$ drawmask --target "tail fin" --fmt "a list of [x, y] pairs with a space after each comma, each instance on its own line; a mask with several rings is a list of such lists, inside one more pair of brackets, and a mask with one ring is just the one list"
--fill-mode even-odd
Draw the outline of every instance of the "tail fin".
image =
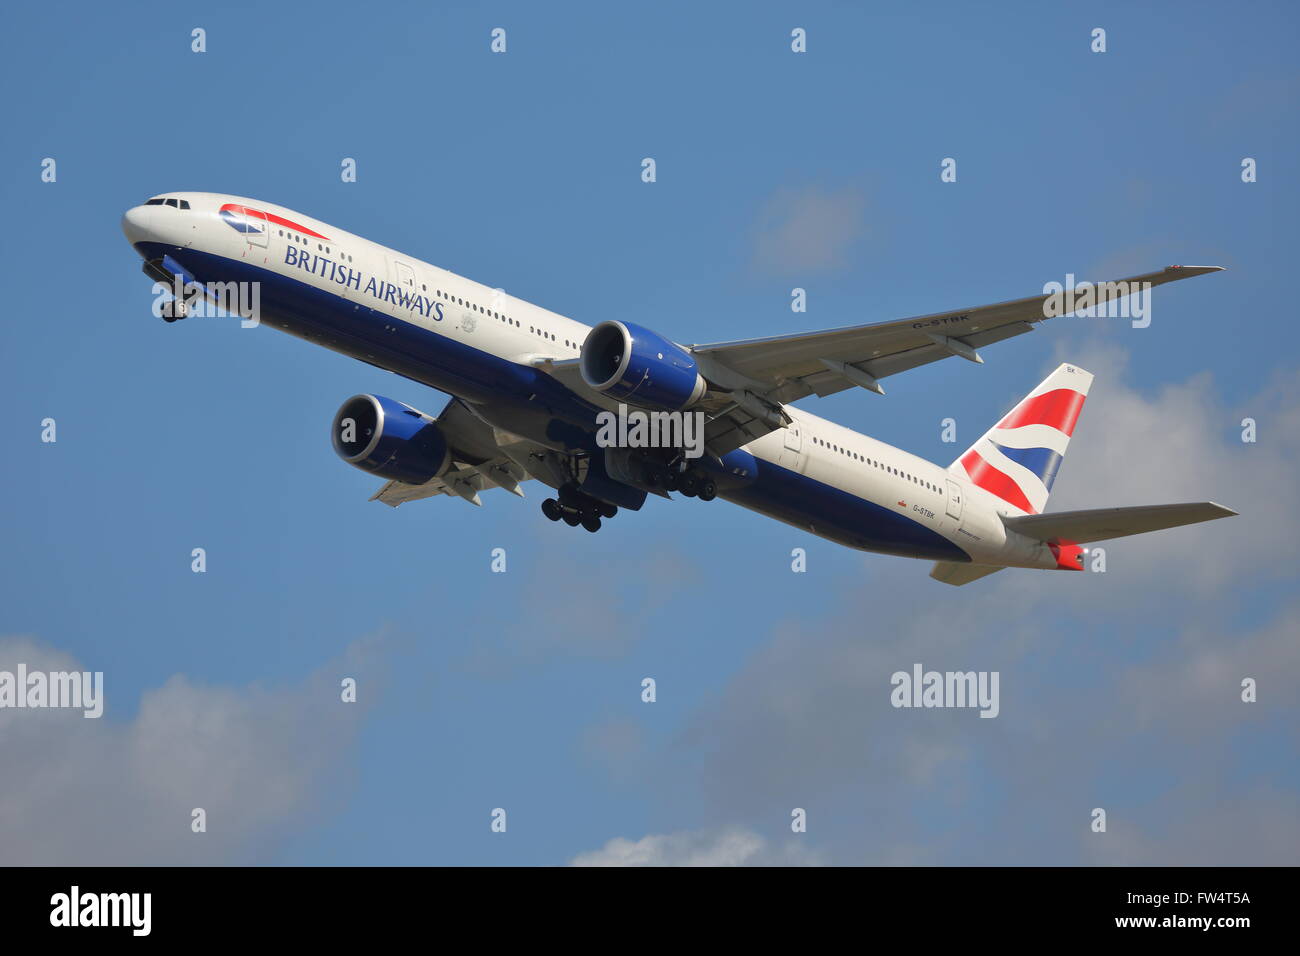
[[948, 467], [949, 472], [965, 478], [1024, 513], [1038, 515], [1044, 508], [1093, 378], [1091, 373], [1063, 363], [1000, 421]]

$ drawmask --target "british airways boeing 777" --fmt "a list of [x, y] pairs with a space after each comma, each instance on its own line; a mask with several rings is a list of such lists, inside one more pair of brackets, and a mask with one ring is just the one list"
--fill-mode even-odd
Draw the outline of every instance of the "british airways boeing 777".
[[[217, 301], [229, 288], [256, 288], [257, 320], [452, 396], [437, 418], [388, 397], [358, 394], [342, 404], [331, 428], [333, 447], [346, 462], [387, 481], [373, 497], [390, 506], [446, 493], [479, 505], [481, 492], [497, 487], [521, 496], [520, 484], [534, 478], [557, 491], [542, 503], [546, 518], [595, 531], [620, 509], [639, 510], [649, 496], [721, 497], [824, 538], [861, 550], [933, 560], [933, 578], [962, 585], [1006, 567], [1081, 570], [1084, 544], [1236, 514], [1211, 502], [1045, 513], [1048, 496], [1092, 382], [1091, 373], [1062, 364], [948, 467], [936, 465], [789, 404], [857, 386], [879, 394], [886, 376], [950, 357], [982, 361], [976, 350], [1030, 330], [1050, 314], [1048, 295], [876, 324], [709, 345], [682, 346], [649, 329], [615, 319], [589, 327], [288, 209], [236, 196], [181, 191], [160, 195], [125, 212], [123, 229], [152, 279], [184, 293], [163, 306], [164, 319], [183, 318], [193, 301]], [[689, 413], [703, 423], [702, 454], [693, 458], [684, 447], [632, 447], [600, 440], [602, 417], [631, 408], [646, 413]], [[1097, 304], [1140, 289], [1219, 270], [1214, 267], [1171, 267], [1096, 287]]]

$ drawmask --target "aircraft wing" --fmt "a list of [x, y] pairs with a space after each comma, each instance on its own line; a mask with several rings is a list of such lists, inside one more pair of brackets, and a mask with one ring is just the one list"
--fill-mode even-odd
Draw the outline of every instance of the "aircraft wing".
[[[721, 456], [781, 426], [777, 423], [785, 416], [758, 397], [742, 392], [736, 393], [710, 383], [710, 390], [695, 409], [707, 415], [704, 434], [707, 448], [716, 455]], [[561, 359], [543, 358], [533, 364], [597, 407], [612, 411], [618, 411], [619, 401], [597, 392], [586, 384], [580, 369], [580, 359]]]
[[[982, 363], [977, 349], [1029, 331], [1046, 317], [1044, 305], [1049, 296], [1045, 294], [1001, 303], [867, 325], [759, 339], [695, 346], [691, 348], [710, 382], [726, 378], [726, 371], [750, 381], [748, 388], [775, 402], [791, 402], [811, 394], [826, 396], [856, 385], [883, 394], [879, 380], [953, 355]], [[1221, 267], [1171, 266], [1159, 271], [1094, 285], [1096, 304], [1104, 304], [1148, 283], [1152, 286], [1219, 271]]]
[[520, 497], [524, 496], [518, 485], [532, 476], [508, 458], [504, 457], [472, 466], [456, 462], [450, 471], [419, 486], [396, 481], [388, 481], [370, 500], [377, 500], [394, 508], [406, 502], [445, 494], [460, 497], [475, 505], [482, 505], [478, 492], [494, 487], [501, 487]]
[[444, 475], [419, 485], [392, 480], [383, 485], [371, 498], [393, 507], [411, 501], [443, 495], [460, 497], [474, 505], [481, 505], [480, 492], [497, 486], [521, 497], [525, 496], [518, 485], [533, 477], [523, 463], [528, 461], [533, 444], [493, 428], [476, 417], [458, 399], [451, 399], [437, 420], [451, 447], [452, 465]]
[[[811, 395], [828, 396], [856, 385], [883, 395], [880, 379], [952, 356], [982, 363], [978, 349], [1026, 332], [1049, 316], [1045, 306], [1050, 295], [1042, 294], [1012, 301], [866, 325], [689, 347], [710, 389], [697, 408], [709, 416], [704, 433], [708, 449], [718, 456], [788, 424], [780, 405]], [[1223, 270], [1216, 266], [1172, 266], [1154, 272], [1092, 285], [1091, 305], [1100, 306], [1141, 289]], [[617, 404], [586, 386], [581, 376], [579, 359], [541, 358], [534, 363], [594, 404], [612, 410]], [[1085, 283], [1078, 283], [1075, 296], [1082, 295]]]

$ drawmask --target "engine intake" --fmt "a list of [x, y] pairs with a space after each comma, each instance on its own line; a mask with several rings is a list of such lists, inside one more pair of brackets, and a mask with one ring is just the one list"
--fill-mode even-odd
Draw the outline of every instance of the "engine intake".
[[438, 425], [431, 417], [405, 404], [380, 396], [362, 394], [350, 398], [341, 406], [334, 419], [331, 438], [335, 451], [343, 460], [368, 473], [410, 484], [422, 484], [445, 473], [451, 464], [450, 448]]
[[691, 407], [704, 396], [707, 386], [693, 357], [685, 349], [649, 330], [629, 323], [606, 321], [593, 328], [583, 343], [580, 358], [580, 370], [586, 384], [600, 393], [647, 408], [678, 411]]

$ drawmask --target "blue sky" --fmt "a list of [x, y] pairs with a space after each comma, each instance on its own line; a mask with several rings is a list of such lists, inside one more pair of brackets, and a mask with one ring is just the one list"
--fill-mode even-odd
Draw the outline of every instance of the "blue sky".
[[[105, 672], [108, 708], [101, 722], [46, 716], [1, 746], [0, 861], [55, 862], [475, 863], [656, 862], [1297, 862], [1295, 471], [1300, 451], [1292, 282], [1297, 197], [1297, 17], [1292, 5], [1158, 4], [734, 5], [324, 4], [32, 4], [7, 11], [0, 66], [8, 90], [1, 191], [13, 225], [0, 240], [11, 316], [3, 357], [0, 663], [54, 661]], [[1150, 329], [1112, 320], [1063, 319], [988, 350], [984, 366], [947, 361], [889, 380], [885, 399], [856, 390], [806, 404], [808, 409], [946, 463], [1060, 361], [1076, 361], [1099, 376], [1052, 500], [1054, 508], [1218, 499], [1243, 517], [1113, 546], [1105, 575], [1007, 573], [958, 590], [931, 582], [926, 564], [845, 551], [722, 502], [657, 502], [591, 536], [548, 523], [529, 499], [487, 493], [482, 510], [445, 498], [391, 510], [366, 500], [378, 483], [335, 459], [325, 429], [344, 398], [373, 390], [436, 414], [444, 396], [272, 331], [205, 319], [169, 326], [150, 316], [150, 285], [117, 225], [126, 207], [173, 188], [228, 192], [281, 203], [585, 322], [625, 319], [692, 343], [898, 318], [1035, 294], [1047, 280], [1117, 278], [1176, 263], [1225, 265], [1230, 271], [1157, 290]], [[1002, 671], [1002, 716], [889, 709], [888, 674], [912, 664]], [[359, 705], [337, 703], [341, 676], [359, 677]], [[1258, 704], [1237, 701], [1243, 676], [1262, 678]], [[209, 833], [189, 833], [192, 806], [209, 807]], [[790, 834], [790, 808], [809, 810], [809, 833]], [[1095, 806], [1112, 814], [1107, 835], [1087, 831]], [[790, 573], [793, 547], [808, 549], [808, 573]], [[808, 313], [790, 312], [791, 288], [807, 289]], [[507, 30], [508, 53], [488, 51], [493, 27]], [[1240, 181], [1242, 157], [1258, 160], [1258, 183]], [[808, 53], [790, 52], [792, 28], [807, 29]], [[508, 810], [507, 833], [488, 831], [494, 807]], [[957, 419], [957, 445], [940, 441], [942, 418]], [[1245, 416], [1258, 421], [1258, 443], [1238, 440]], [[957, 183], [939, 182], [944, 157], [958, 160]], [[1107, 52], [1089, 52], [1092, 28], [1107, 29]], [[39, 441], [44, 417], [57, 419], [58, 443]], [[193, 547], [207, 549], [208, 572], [190, 572]], [[658, 681], [658, 702], [640, 702], [644, 676]], [[340, 182], [342, 158], [357, 160], [358, 182]], [[207, 30], [207, 53], [190, 52], [192, 28]], [[507, 549], [508, 573], [488, 570], [496, 547]], [[640, 181], [642, 158], [657, 160], [657, 183]], [[57, 160], [57, 183], [40, 181], [43, 158]]]

